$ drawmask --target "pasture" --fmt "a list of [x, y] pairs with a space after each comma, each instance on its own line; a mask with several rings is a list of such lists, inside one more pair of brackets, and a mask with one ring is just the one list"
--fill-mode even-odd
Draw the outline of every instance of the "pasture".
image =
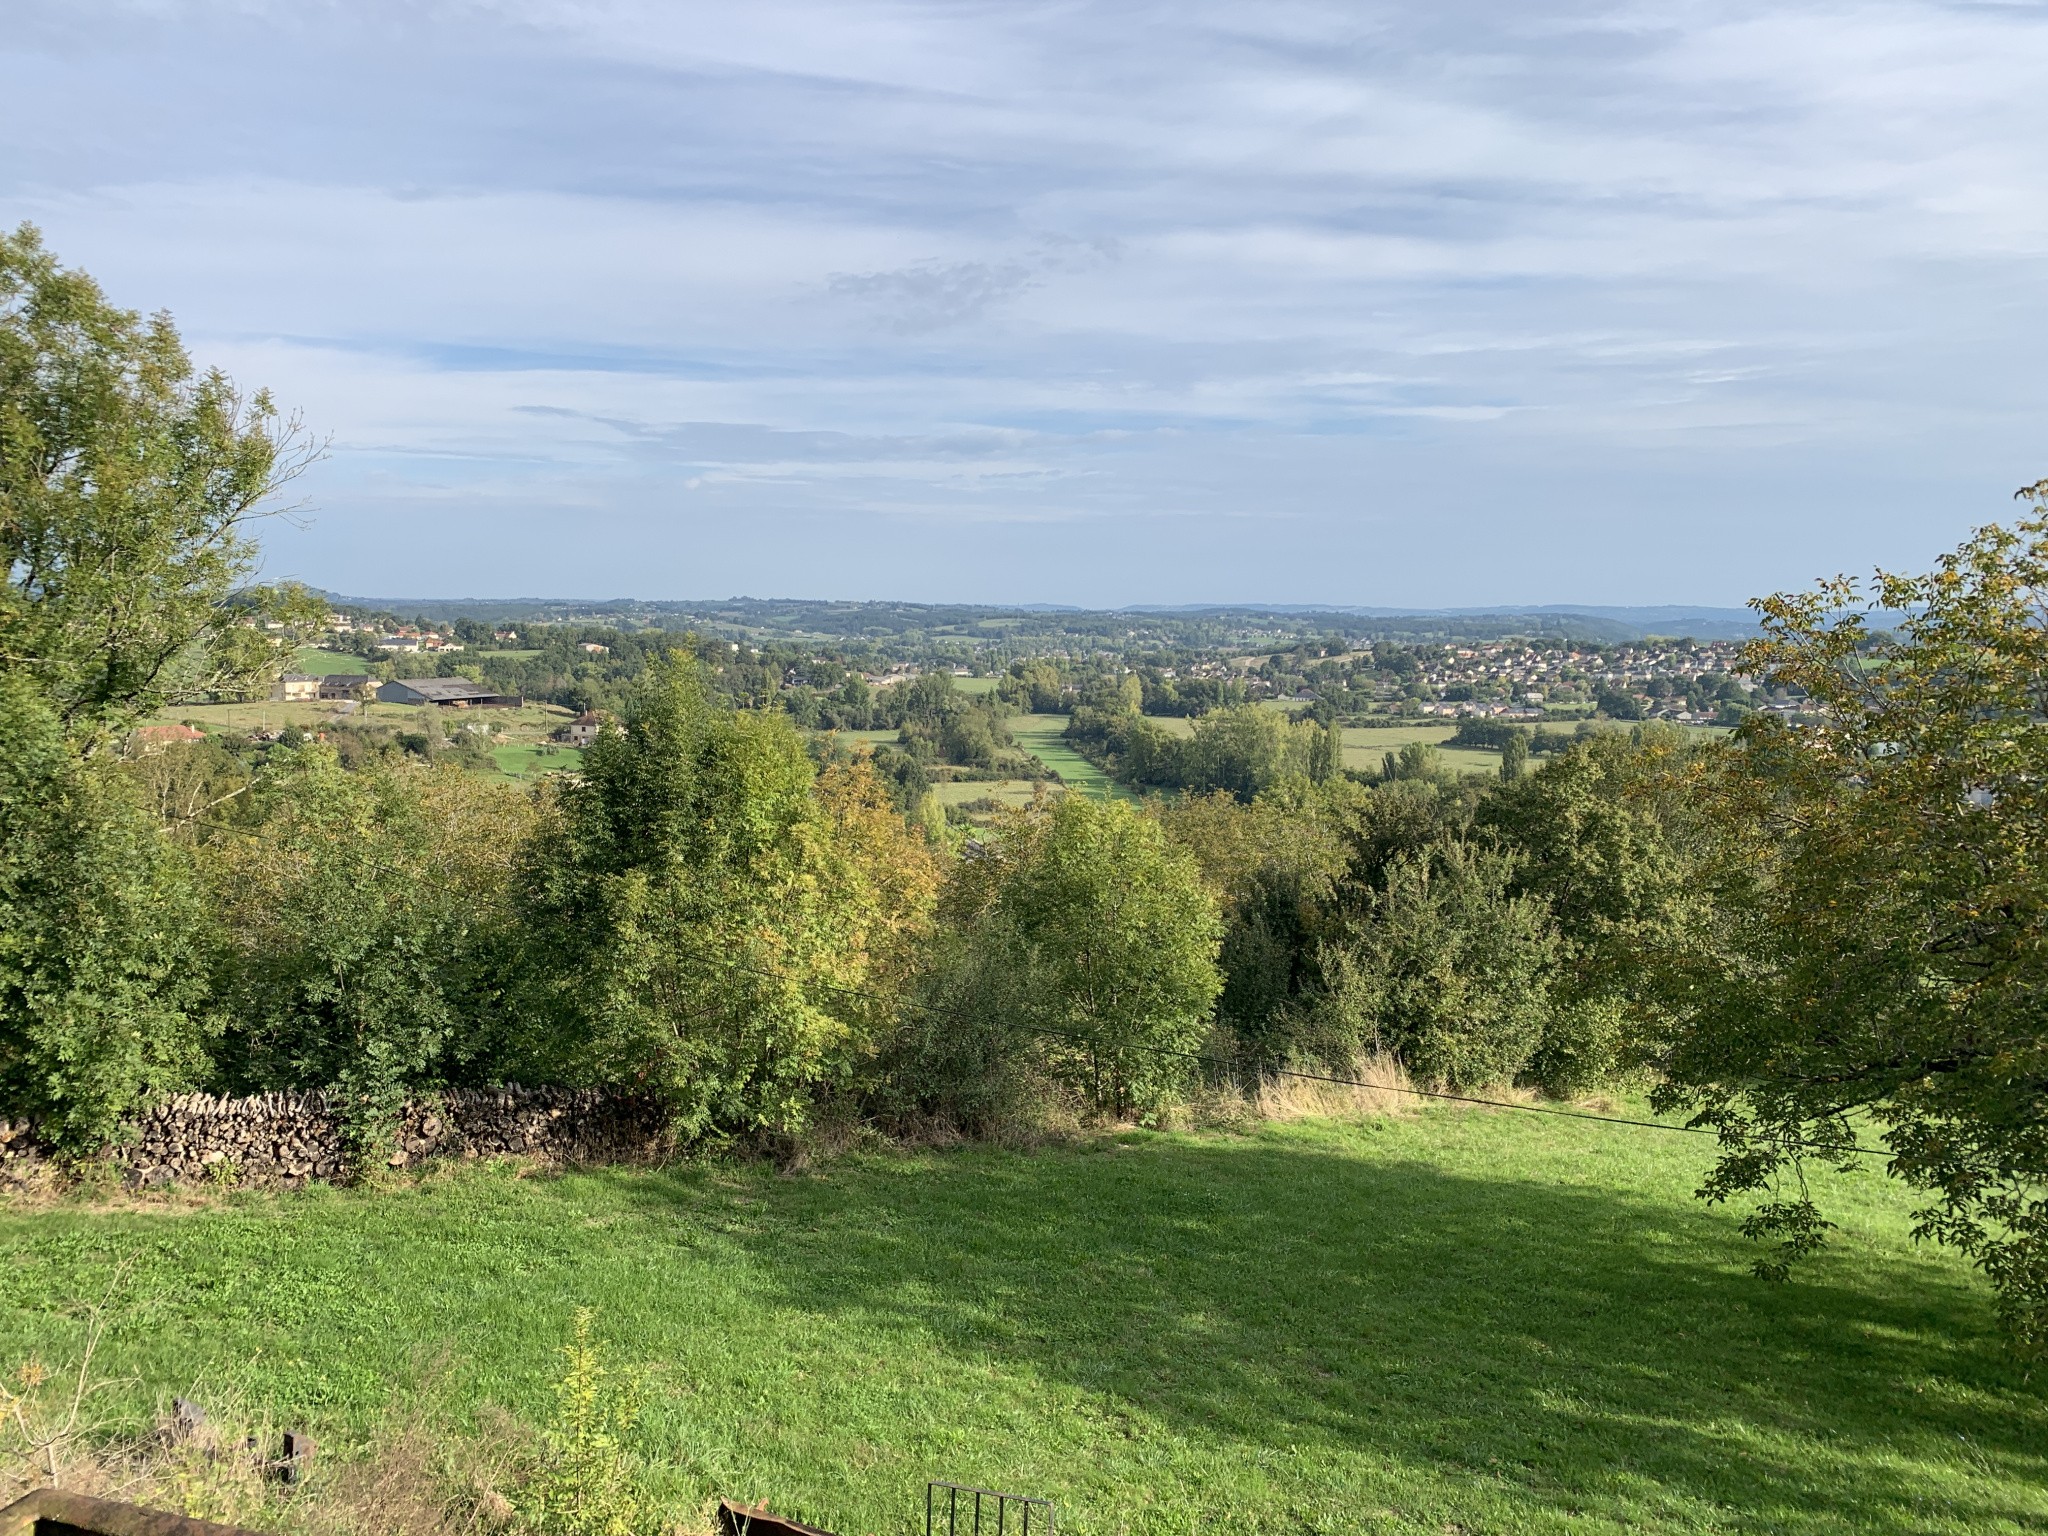
[[[932, 793], [942, 806], [963, 805], [988, 798], [1008, 807], [1030, 804], [1038, 785], [1035, 781], [1023, 779], [987, 781], [954, 781], [932, 785]], [[1054, 794], [1060, 793], [1058, 785], [1047, 784], [1047, 788]]]
[[363, 657], [309, 646], [298, 649], [294, 665], [298, 671], [315, 676], [344, 675], [363, 676], [368, 674], [368, 663]]
[[500, 774], [508, 778], [521, 779], [540, 777], [551, 773], [577, 770], [583, 756], [581, 748], [541, 740], [537, 742], [520, 742], [492, 747], [491, 756]]
[[1128, 797], [1129, 792], [1116, 784], [1100, 769], [1083, 757], [1063, 738], [1069, 717], [1055, 714], [1023, 714], [1010, 719], [1008, 727], [1017, 744], [1055, 772], [1066, 786], [1095, 797]]
[[75, 1308], [119, 1282], [98, 1364], [111, 1384], [97, 1407], [134, 1426], [174, 1392], [245, 1398], [346, 1456], [397, 1406], [428, 1392], [459, 1432], [484, 1433], [489, 1405], [540, 1421], [574, 1308], [592, 1306], [614, 1365], [645, 1370], [644, 1478], [693, 1530], [717, 1494], [760, 1498], [844, 1533], [911, 1533], [931, 1476], [1053, 1496], [1074, 1536], [1187, 1531], [1985, 1533], [2039, 1530], [2048, 1519], [2048, 1398], [1999, 1353], [1984, 1288], [1960, 1262], [1910, 1243], [1905, 1198], [1877, 1175], [1821, 1179], [1835, 1244], [1788, 1286], [1754, 1280], [1737, 1213], [1690, 1198], [1712, 1151], [1705, 1139], [1504, 1113], [1436, 1110], [1393, 1119], [1258, 1124], [1240, 1132], [1120, 1132], [1031, 1153], [990, 1148], [855, 1155], [796, 1176], [716, 1162], [535, 1177], [509, 1165], [448, 1166], [370, 1191], [172, 1196], [38, 1208], [0, 1203], [0, 1367], [75, 1361], [85, 1327]]

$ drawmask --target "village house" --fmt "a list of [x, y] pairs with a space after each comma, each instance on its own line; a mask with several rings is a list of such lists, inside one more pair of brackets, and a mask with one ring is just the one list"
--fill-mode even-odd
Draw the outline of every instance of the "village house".
[[309, 674], [289, 672], [282, 675], [273, 686], [270, 697], [273, 702], [312, 702], [320, 696], [321, 679]]
[[557, 733], [558, 738], [569, 745], [580, 748], [587, 747], [593, 743], [601, 732], [605, 723], [603, 717], [592, 711], [584, 711]]
[[375, 687], [375, 680], [364, 674], [334, 674], [318, 678], [318, 698], [323, 701], [344, 700], [360, 701], [372, 697]]

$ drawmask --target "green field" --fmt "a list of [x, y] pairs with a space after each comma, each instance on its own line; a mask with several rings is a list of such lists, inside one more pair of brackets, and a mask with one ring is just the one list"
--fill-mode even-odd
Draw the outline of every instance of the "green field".
[[835, 737], [842, 744], [850, 746], [855, 743], [864, 743], [874, 746], [897, 743], [901, 733], [897, 729], [845, 730], [821, 733]]
[[315, 647], [303, 647], [298, 650], [294, 665], [298, 671], [315, 676], [344, 675], [368, 675], [368, 663], [363, 657], [325, 650]]
[[[1032, 780], [1013, 779], [994, 781], [959, 781], [932, 785], [932, 792], [942, 806], [966, 804], [981, 799], [993, 799], [1007, 806], [1027, 805], [1035, 795], [1037, 784]], [[1057, 793], [1057, 786], [1047, 786]]]
[[[1421, 742], [1442, 747], [1456, 731], [1456, 726], [1412, 724], [1379, 728], [1345, 727], [1342, 732], [1344, 766], [1349, 769], [1381, 769], [1385, 753], [1412, 742]], [[1441, 760], [1446, 768], [1465, 774], [1498, 775], [1500, 759], [1498, 751], [1473, 748], [1457, 748], [1444, 750]]]
[[1128, 793], [1063, 740], [1069, 717], [1055, 714], [1027, 714], [1013, 717], [1007, 724], [1017, 744], [1058, 774], [1063, 784], [1094, 797], [1125, 797]]
[[522, 743], [493, 747], [490, 755], [503, 776], [525, 778], [578, 769], [583, 754], [580, 748], [549, 743]]
[[1505, 1113], [1435, 1111], [1397, 1121], [1272, 1123], [1240, 1134], [1133, 1132], [1036, 1153], [987, 1149], [852, 1157], [799, 1176], [719, 1163], [529, 1178], [510, 1166], [456, 1166], [380, 1194], [327, 1191], [34, 1209], [0, 1203], [0, 1366], [74, 1361], [91, 1303], [126, 1266], [98, 1363], [113, 1385], [94, 1405], [132, 1425], [175, 1392], [245, 1398], [342, 1456], [431, 1375], [472, 1433], [491, 1403], [538, 1421], [574, 1307], [592, 1306], [615, 1363], [647, 1370], [647, 1480], [693, 1528], [713, 1496], [755, 1497], [844, 1533], [916, 1531], [927, 1477], [1053, 1496], [1073, 1536], [1130, 1532], [1973, 1533], [2040, 1531], [2048, 1520], [2048, 1397], [2000, 1355], [1983, 1286], [1958, 1262], [1910, 1243], [1904, 1198], [1878, 1176], [1821, 1180], [1836, 1243], [1790, 1286], [1752, 1279], [1736, 1213], [1690, 1199], [1713, 1149], [1702, 1139]]

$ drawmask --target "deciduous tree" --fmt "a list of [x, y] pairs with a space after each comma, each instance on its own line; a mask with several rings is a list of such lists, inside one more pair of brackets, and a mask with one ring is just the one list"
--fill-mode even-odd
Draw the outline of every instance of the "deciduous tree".
[[[1826, 1223], [1795, 1176], [1801, 1157], [1841, 1155], [1860, 1134], [1882, 1138], [1893, 1173], [1932, 1195], [1918, 1231], [1968, 1252], [1991, 1278], [2015, 1340], [2035, 1355], [2048, 1347], [2048, 860], [2048, 481], [2023, 492], [2034, 508], [2012, 528], [1987, 526], [1925, 576], [1879, 574], [1871, 585], [1843, 579], [1759, 603], [1766, 632], [1745, 660], [1768, 684], [1803, 690], [1819, 723], [1800, 729], [1757, 717], [1744, 725], [1739, 745], [1702, 770], [1696, 788], [1723, 828], [1723, 854], [1711, 872], [1717, 904], [1657, 957], [1675, 1021], [1664, 1046], [1662, 1102], [1722, 1131], [1725, 1152], [1706, 1193], [1765, 1192], [1750, 1230], [1781, 1242], [1771, 1273], [1820, 1242]], [[1871, 624], [1872, 608], [1895, 615], [1882, 635]]]

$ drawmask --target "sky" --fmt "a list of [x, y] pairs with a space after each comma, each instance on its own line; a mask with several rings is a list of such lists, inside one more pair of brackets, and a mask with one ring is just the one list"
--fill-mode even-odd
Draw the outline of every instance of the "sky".
[[266, 573], [358, 595], [696, 598], [735, 595], [1086, 604], [1258, 601], [1425, 606], [1587, 602], [1730, 604], [1846, 569], [1921, 568], [2047, 473], [2048, 3], [1554, 3], [1538, 0], [885, 3], [881, 0], [9, 0], [0, 42], [0, 222], [28, 221], [126, 306], [171, 310], [196, 358], [274, 392], [328, 448], [265, 531]]

